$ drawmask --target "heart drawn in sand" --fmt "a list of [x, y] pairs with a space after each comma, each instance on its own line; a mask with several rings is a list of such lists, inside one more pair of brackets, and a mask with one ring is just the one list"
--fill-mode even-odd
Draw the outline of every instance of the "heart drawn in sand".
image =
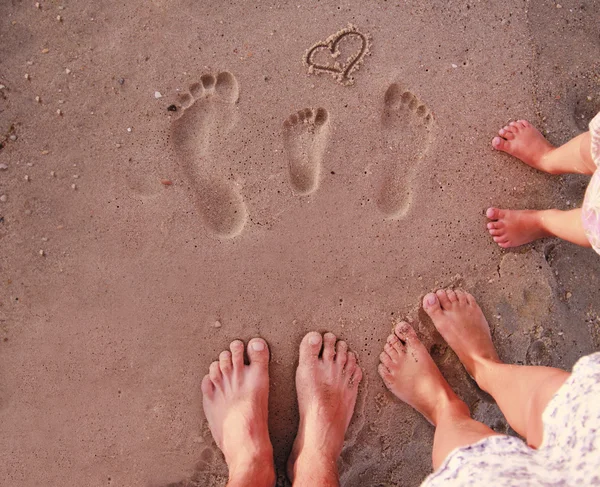
[[[359, 67], [363, 59], [369, 52], [369, 37], [357, 31], [355, 26], [350, 26], [329, 37], [326, 41], [315, 43], [306, 53], [304, 59], [305, 63], [309, 68], [309, 73], [317, 73], [324, 72], [333, 75], [337, 80], [343, 84], [350, 84], [354, 81], [350, 74]], [[357, 49], [343, 64], [336, 60], [341, 54], [340, 47], [340, 43], [345, 40], [349, 40], [355, 38], [361, 42]], [[317, 57], [323, 52], [332, 59], [329, 62], [317, 61]]]

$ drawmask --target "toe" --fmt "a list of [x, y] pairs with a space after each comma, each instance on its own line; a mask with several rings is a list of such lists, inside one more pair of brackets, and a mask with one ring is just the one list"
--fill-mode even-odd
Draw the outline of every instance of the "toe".
[[232, 356], [232, 361], [234, 370], [241, 370], [244, 365], [244, 343], [240, 340], [235, 340], [230, 344], [230, 348]]
[[201, 83], [206, 90], [211, 90], [215, 85], [216, 81], [215, 77], [211, 74], [203, 74], [200, 79]]
[[336, 350], [335, 361], [342, 366], [346, 364], [347, 358], [348, 346], [346, 342], [341, 340], [337, 342], [336, 346]]
[[462, 305], [467, 305], [468, 303], [466, 293], [461, 289], [456, 289], [455, 292], [458, 299], [458, 302]]
[[493, 237], [494, 242], [499, 243], [497, 244], [505, 243], [509, 240], [508, 239], [505, 235], [500, 235], [502, 236], [497, 236]]
[[492, 140], [492, 145], [494, 149], [498, 150], [505, 151], [507, 147], [506, 146], [507, 142], [504, 138], [500, 137], [494, 137]]
[[251, 366], [259, 366], [263, 368], [268, 367], [269, 359], [269, 350], [266, 341], [261, 338], [254, 338], [250, 340], [247, 348], [247, 352], [249, 360]]
[[385, 351], [382, 351], [379, 357], [380, 361], [383, 365], [385, 365], [388, 369], [392, 367], [393, 367], [394, 363], [392, 359], [389, 354]]
[[518, 122], [520, 123], [526, 128], [530, 127], [532, 125], [526, 120], [519, 120]]
[[328, 113], [326, 109], [321, 107], [320, 107], [316, 110], [314, 122], [316, 126], [320, 126], [326, 123], [326, 122], [328, 118]]
[[506, 230], [502, 229], [490, 229], [488, 231], [491, 236], [500, 236], [504, 234]]
[[320, 333], [314, 331], [308, 333], [303, 339], [300, 345], [300, 352], [299, 357], [301, 363], [310, 362], [317, 362], [319, 354], [321, 350], [322, 341], [322, 337]]
[[467, 301], [469, 305], [476, 305], [476, 301], [473, 295], [465, 291], [464, 293]]
[[401, 322], [396, 325], [394, 331], [396, 336], [403, 342], [408, 345], [413, 345], [418, 338], [414, 329], [409, 323], [405, 322]]
[[432, 293], [428, 293], [423, 299], [423, 307], [426, 312], [432, 319], [443, 312], [438, 298], [436, 294]]
[[446, 309], [450, 307], [451, 306], [451, 302], [445, 290], [441, 289], [436, 291], [436, 294], [441, 305], [442, 309]]
[[328, 332], [324, 334], [324, 339], [323, 352], [322, 356], [324, 361], [333, 361], [335, 357], [335, 350], [336, 336], [332, 333]]
[[349, 385], [352, 387], [357, 387], [362, 379], [363, 376], [362, 369], [358, 366], [350, 377], [349, 381]]
[[344, 369], [345, 374], [349, 376], [350, 375], [354, 372], [357, 366], [357, 360], [356, 356], [354, 352], [348, 352], [347, 357], [347, 361], [345, 366]]
[[517, 133], [517, 135], [522, 128], [523, 128], [521, 124], [517, 122], [511, 122], [509, 125], [513, 128], [512, 131], [513, 133]]
[[395, 332], [388, 336], [386, 346], [383, 347], [389, 353], [392, 358], [395, 358], [395, 354], [391, 351], [394, 350], [396, 354], [401, 355], [406, 351], [405, 347], [405, 343], [401, 342], [399, 338]]
[[502, 242], [498, 243], [499, 247], [504, 248], [504, 249], [509, 248], [513, 246], [510, 241], [506, 241], [508, 242]]
[[214, 83], [215, 91], [221, 100], [231, 103], [237, 102], [239, 97], [239, 88], [238, 83], [235, 77], [229, 72], [225, 71], [219, 73], [216, 78], [215, 85]]
[[226, 350], [221, 352], [219, 356], [219, 364], [221, 371], [225, 376], [231, 373], [233, 369], [232, 359], [232, 355], [230, 351]]
[[493, 222], [488, 222], [487, 227], [489, 229], [502, 229], [505, 227], [505, 223], [502, 221], [491, 221]]
[[212, 382], [215, 386], [221, 383], [222, 381], [222, 374], [220, 368], [219, 362], [215, 361], [210, 364], [209, 369], [209, 376]]
[[453, 303], [458, 302], [458, 298], [454, 290], [450, 289], [446, 289], [446, 294], [451, 303]]
[[189, 87], [189, 91], [191, 95], [195, 98], [198, 98], [202, 96], [204, 92], [204, 88], [202, 84], [197, 82], [196, 83], [192, 83]]
[[391, 372], [390, 371], [386, 366], [381, 363], [378, 366], [378, 372], [382, 379], [386, 382], [390, 381], [392, 378]]
[[505, 211], [497, 208], [491, 207], [487, 209], [486, 213], [486, 217], [489, 219], [494, 220], [498, 220], [505, 217]]
[[202, 381], [201, 386], [201, 390], [204, 396], [210, 398], [212, 398], [213, 395], [215, 390], [214, 386], [209, 375], [205, 375]]

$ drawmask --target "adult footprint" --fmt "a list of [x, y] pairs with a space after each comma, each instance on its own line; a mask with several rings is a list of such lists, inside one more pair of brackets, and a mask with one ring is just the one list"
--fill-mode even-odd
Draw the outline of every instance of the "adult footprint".
[[315, 191], [318, 187], [322, 161], [328, 138], [329, 127], [328, 120], [328, 112], [323, 108], [314, 109], [306, 108], [288, 116], [283, 125], [283, 131], [284, 147], [288, 157], [290, 180], [293, 190], [302, 195], [306, 195]]
[[382, 116], [382, 146], [385, 159], [385, 175], [377, 202], [378, 206], [387, 218], [402, 218], [408, 212], [412, 199], [412, 182], [417, 173], [420, 160], [424, 157], [431, 142], [431, 131], [433, 118], [428, 108], [411, 92], [402, 88], [399, 84], [393, 83], [388, 88], [384, 97], [384, 106]]
[[190, 85], [188, 93], [181, 96], [182, 115], [173, 122], [173, 142], [182, 167], [192, 186], [195, 198], [203, 220], [212, 232], [221, 237], [230, 238], [240, 234], [247, 220], [247, 209], [243, 198], [226, 174], [229, 163], [225, 156], [227, 148], [227, 137], [236, 120], [236, 105], [239, 95], [239, 87], [236, 79], [230, 72], [221, 72], [216, 77], [210, 74], [201, 75], [200, 82]]

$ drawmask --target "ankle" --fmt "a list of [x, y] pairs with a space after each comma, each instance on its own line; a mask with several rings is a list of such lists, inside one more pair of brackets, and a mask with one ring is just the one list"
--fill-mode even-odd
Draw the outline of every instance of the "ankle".
[[475, 362], [472, 376], [479, 388], [488, 393], [490, 393], [491, 383], [495, 374], [494, 372], [498, 365], [503, 365], [504, 363], [498, 358], [492, 358], [478, 357]]
[[339, 478], [337, 464], [337, 458], [319, 451], [301, 451], [295, 458], [292, 468], [293, 478], [298, 480], [303, 479], [302, 485], [320, 485], [324, 486], [336, 484], [326, 481]]
[[561, 171], [552, 164], [553, 153], [556, 149], [556, 147], [550, 146], [547, 149], [539, 154], [537, 160], [537, 167], [541, 170], [552, 175], [561, 174]]
[[466, 403], [459, 398], [450, 388], [446, 393], [440, 396], [436, 402], [436, 406], [434, 411], [432, 411], [431, 420], [436, 427], [447, 418], [455, 418], [459, 416], [466, 416], [470, 417], [470, 411]]
[[228, 465], [229, 469], [229, 476], [228, 487], [239, 487], [251, 485], [257, 487], [274, 487], [276, 479], [273, 456], [271, 451], [270, 456], [266, 455], [252, 456]]

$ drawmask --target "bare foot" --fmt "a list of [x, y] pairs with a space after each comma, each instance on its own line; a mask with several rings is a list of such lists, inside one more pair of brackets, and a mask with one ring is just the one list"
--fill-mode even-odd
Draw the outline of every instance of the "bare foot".
[[488, 208], [485, 215], [492, 221], [487, 224], [487, 228], [494, 241], [502, 248], [506, 248], [515, 247], [526, 244], [538, 239], [550, 236], [552, 235], [544, 228], [543, 212], [535, 210], [512, 210], [493, 208]]
[[500, 362], [491, 338], [489, 326], [480, 308], [472, 295], [464, 291], [447, 289], [427, 294], [423, 300], [423, 307], [432, 320], [434, 325], [443, 338], [454, 351], [473, 379], [477, 380], [477, 367], [484, 366], [488, 361]]
[[299, 429], [287, 465], [288, 476], [291, 481], [298, 480], [294, 485], [321, 486], [338, 485], [337, 460], [342, 450], [345, 434], [353, 415], [359, 384], [362, 378], [362, 370], [358, 367], [355, 354], [349, 351], [345, 341], [336, 341], [336, 335], [327, 332], [323, 337], [317, 332], [310, 332], [303, 339], [300, 346], [299, 363], [296, 374], [296, 382], [300, 419]]
[[[440, 412], [447, 409], [450, 404], [458, 405], [462, 403], [452, 390], [427, 351], [416, 335], [414, 330], [407, 322], [402, 322], [395, 326], [394, 333], [388, 336], [384, 350], [380, 355], [379, 373], [388, 389], [397, 397], [411, 406], [418, 411], [431, 423], [437, 425]], [[463, 402], [462, 408], [466, 407]]]
[[504, 151], [537, 169], [546, 172], [550, 172], [550, 169], [545, 162], [545, 158], [554, 148], [535, 127], [525, 120], [519, 120], [508, 125], [499, 130], [499, 136], [493, 138], [492, 145], [496, 150]]
[[202, 381], [203, 407], [213, 438], [223, 453], [229, 469], [230, 484], [273, 487], [275, 480], [273, 453], [268, 431], [268, 406], [269, 378], [268, 374], [269, 352], [266, 342], [259, 338], [254, 338], [248, 343], [247, 353], [250, 365], [244, 365], [244, 344], [239, 340], [232, 341], [229, 349], [220, 353], [219, 360], [210, 364], [209, 373]]

